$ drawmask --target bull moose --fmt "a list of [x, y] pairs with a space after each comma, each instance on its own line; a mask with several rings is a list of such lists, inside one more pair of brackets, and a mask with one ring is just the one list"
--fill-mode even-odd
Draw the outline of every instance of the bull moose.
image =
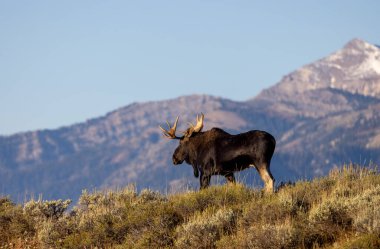
[[175, 149], [172, 160], [174, 165], [182, 164], [184, 161], [192, 166], [194, 170], [194, 174], [197, 178], [200, 171], [200, 190], [209, 186], [212, 175], [222, 175], [226, 178], [228, 182], [235, 183], [234, 171], [239, 171], [251, 167], [255, 167], [262, 179], [265, 185], [265, 192], [274, 192], [274, 179], [270, 170], [270, 164], [275, 148], [276, 142], [274, 137], [270, 134], [264, 131], [254, 130], [235, 135], [232, 135], [219, 128], [213, 128], [210, 130], [202, 132], [204, 117], [203, 112], [199, 117], [197, 114], [197, 121], [196, 126], [190, 123], [190, 127], [183, 133], [183, 136], [179, 137], [175, 134], [179, 117], [177, 117], [172, 127], [167, 121], [169, 129], [160, 128], [165, 136], [170, 139], [175, 139], [179, 140], [179, 146]]

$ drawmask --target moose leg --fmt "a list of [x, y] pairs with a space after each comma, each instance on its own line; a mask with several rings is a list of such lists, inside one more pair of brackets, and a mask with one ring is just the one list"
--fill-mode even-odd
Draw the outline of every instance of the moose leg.
[[200, 189], [204, 189], [208, 187], [210, 183], [211, 175], [204, 175], [201, 171], [200, 182]]
[[197, 179], [199, 175], [198, 167], [196, 165], [192, 165], [193, 169], [193, 170], [194, 175]]
[[236, 182], [233, 172], [229, 173], [228, 173], [224, 175], [228, 183], [235, 183]]
[[268, 165], [264, 163], [265, 164], [261, 164], [257, 169], [261, 177], [264, 182], [265, 186], [265, 191], [268, 193], [273, 193], [274, 191], [274, 183], [275, 181], [271, 173]]

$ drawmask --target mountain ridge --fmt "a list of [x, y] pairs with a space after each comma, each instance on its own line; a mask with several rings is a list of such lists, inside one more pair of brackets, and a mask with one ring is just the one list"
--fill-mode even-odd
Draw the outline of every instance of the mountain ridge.
[[[171, 156], [177, 142], [163, 139], [158, 126], [180, 115], [179, 130], [185, 130], [187, 122], [193, 121], [197, 113], [205, 113], [205, 130], [218, 126], [234, 134], [253, 129], [265, 130], [273, 134], [278, 142], [272, 164], [273, 172], [277, 181], [324, 175], [333, 167], [348, 162], [364, 163], [360, 160], [371, 160], [375, 163], [380, 163], [380, 156], [377, 152], [380, 146], [380, 75], [377, 71], [367, 67], [360, 75], [352, 71], [371, 60], [380, 63], [380, 48], [359, 39], [354, 39], [341, 49], [334, 53], [313, 63], [308, 64], [283, 77], [283, 79], [272, 87], [264, 90], [254, 98], [246, 101], [236, 101], [225, 98], [201, 94], [182, 96], [173, 99], [130, 104], [85, 122], [63, 127], [15, 134], [8, 136], [0, 136], [0, 173], [3, 180], [0, 184], [0, 193], [10, 194], [17, 199], [22, 199], [26, 192], [35, 194], [42, 193], [48, 198], [77, 198], [83, 189], [123, 186], [130, 183], [135, 183], [142, 188], [148, 187], [164, 191], [177, 191], [183, 188], [198, 186], [189, 166], [171, 166]], [[257, 173], [251, 170], [245, 170], [241, 177], [247, 183], [259, 183]], [[331, 63], [349, 71], [343, 72]]]

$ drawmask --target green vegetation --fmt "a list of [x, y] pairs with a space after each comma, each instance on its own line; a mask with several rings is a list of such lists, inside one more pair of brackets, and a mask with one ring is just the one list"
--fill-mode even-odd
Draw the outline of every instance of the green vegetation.
[[84, 190], [78, 202], [71, 211], [67, 211], [70, 201], [57, 200], [53, 201], [32, 200], [22, 205], [13, 204], [9, 198], [0, 198], [0, 248], [189, 248], [364, 248], [380, 248], [380, 176], [377, 171], [350, 165], [339, 170], [332, 170], [328, 176], [310, 181], [301, 181], [281, 187], [277, 193], [267, 196], [260, 190], [251, 189], [239, 184], [234, 185], [214, 186], [202, 191], [170, 195], [166, 196], [150, 190], [144, 190], [138, 194], [132, 185], [118, 191], [99, 192], [89, 193]]

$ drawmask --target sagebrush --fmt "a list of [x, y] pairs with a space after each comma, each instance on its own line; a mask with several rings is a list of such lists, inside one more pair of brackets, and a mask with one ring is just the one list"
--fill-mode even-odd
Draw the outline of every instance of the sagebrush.
[[214, 186], [204, 190], [168, 195], [164, 195], [146, 188], [138, 194], [133, 184], [117, 191], [96, 191], [91, 193], [83, 191], [78, 203], [69, 210], [70, 200], [30, 200], [22, 205], [13, 203], [8, 196], [0, 198], [0, 248], [195, 248], [380, 248], [380, 176], [377, 170], [352, 165], [332, 170], [328, 176], [310, 181], [299, 181], [293, 184], [285, 184], [274, 194], [265, 194], [260, 190], [248, 188], [240, 184], [232, 185]]

